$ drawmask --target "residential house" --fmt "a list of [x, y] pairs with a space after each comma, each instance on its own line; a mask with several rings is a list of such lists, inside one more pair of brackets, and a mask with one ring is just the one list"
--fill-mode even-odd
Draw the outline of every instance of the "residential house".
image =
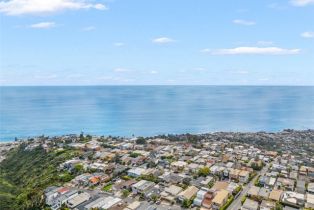
[[154, 186], [155, 186], [155, 183], [150, 181], [144, 180], [142, 180], [132, 185], [132, 192], [136, 194], [140, 194], [140, 193], [144, 194], [150, 189]]
[[251, 186], [248, 191], [247, 195], [251, 197], [255, 197], [259, 196], [259, 192], [261, 188], [259, 188], [261, 187]]
[[243, 204], [243, 207], [242, 205], [241, 210], [258, 210], [259, 204], [259, 203], [255, 201], [248, 198], [247, 198]]
[[234, 180], [238, 180], [239, 179], [239, 175], [241, 171], [238, 169], [230, 169], [229, 174], [230, 179]]
[[141, 176], [142, 175], [146, 172], [146, 169], [138, 167], [134, 167], [136, 168], [133, 168], [127, 171], [128, 175], [128, 176], [136, 178]]
[[308, 187], [307, 188], [308, 192], [314, 194], [314, 182], [310, 182], [312, 183], [308, 183]]
[[108, 196], [103, 196], [89, 203], [84, 206], [84, 210], [89, 210], [94, 208], [105, 209], [110, 209], [108, 208], [112, 207], [121, 202], [121, 199], [116, 197]]
[[295, 181], [291, 179], [279, 177], [277, 180], [276, 185], [278, 187], [281, 189], [284, 189], [288, 191], [294, 191]]
[[91, 198], [90, 194], [86, 192], [83, 192], [72, 198], [67, 201], [67, 206], [71, 208], [74, 208], [79, 205], [87, 201]]
[[182, 192], [183, 189], [182, 188], [175, 185], [171, 185], [171, 186], [165, 188], [163, 192], [161, 192], [161, 199], [171, 203], [175, 203], [175, 199], [177, 195], [181, 192]]
[[281, 201], [281, 199], [283, 192], [282, 190], [272, 190], [269, 195], [269, 199], [274, 201], [277, 202]]
[[199, 190], [197, 187], [193, 186], [189, 186], [188, 188], [183, 191], [179, 193], [177, 197], [179, 201], [183, 202], [185, 200], [189, 200], [196, 195]]
[[229, 183], [227, 182], [222, 181], [219, 181], [215, 182], [214, 186], [211, 188], [217, 190], [221, 190], [222, 189], [227, 190], [227, 189], [229, 185]]
[[262, 201], [260, 205], [260, 210], [274, 210], [276, 206], [276, 203], [271, 201], [263, 200]]
[[171, 165], [171, 169], [176, 172], [183, 171], [186, 166], [187, 166], [187, 163], [183, 161], [174, 161], [176, 162], [172, 162]]
[[261, 187], [258, 193], [258, 196], [266, 200], [269, 198], [270, 190], [266, 188], [262, 187], [262, 189]]
[[208, 192], [208, 189], [204, 188], [202, 188], [197, 192], [196, 197], [193, 202], [194, 205], [199, 207], [201, 206], [206, 193]]
[[289, 191], [287, 191], [283, 193], [282, 200], [283, 203], [289, 205], [296, 207], [302, 207], [304, 205], [305, 201], [305, 195], [300, 193]]
[[213, 200], [216, 195], [216, 191], [214, 190], [209, 190], [205, 195], [202, 203], [202, 207], [203, 207], [207, 209], [211, 209], [212, 207], [212, 202]]
[[131, 180], [120, 180], [120, 181], [115, 183], [112, 188], [112, 189], [116, 191], [120, 190], [124, 190], [125, 189], [130, 190], [132, 189], [132, 185], [136, 183], [137, 183], [137, 181], [133, 179], [129, 179]]
[[249, 172], [244, 170], [241, 170], [239, 174], [239, 181], [242, 183], [247, 183], [249, 179]]
[[222, 189], [218, 191], [215, 196], [213, 200], [212, 201], [212, 207], [214, 210], [218, 210], [219, 209], [224, 205], [225, 205], [228, 200], [229, 194], [230, 193], [226, 190]]
[[306, 199], [305, 208], [312, 209], [314, 209], [314, 194], [307, 193], [306, 195]]
[[304, 194], [306, 190], [305, 184], [306, 184], [304, 180], [297, 180], [296, 187], [295, 191], [299, 193], [300, 193]]

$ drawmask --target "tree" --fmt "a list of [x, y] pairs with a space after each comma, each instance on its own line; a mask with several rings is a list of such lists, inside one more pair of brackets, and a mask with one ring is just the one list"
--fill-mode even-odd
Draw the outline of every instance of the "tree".
[[260, 165], [256, 162], [252, 162], [251, 166], [254, 170], [258, 170], [258, 171], [262, 169], [262, 166]]
[[279, 203], [281, 202], [276, 202], [275, 210], [282, 210], [283, 208], [283, 206]]
[[81, 132], [79, 138], [80, 141], [84, 141], [84, 134], [85, 133]]
[[121, 159], [119, 154], [115, 154], [114, 158], [113, 159], [114, 162], [116, 163], [120, 163], [121, 161]]
[[198, 172], [199, 177], [200, 176], [204, 176], [205, 177], [209, 175], [210, 174], [210, 170], [209, 167], [202, 167], [204, 168], [200, 168]]
[[83, 170], [83, 165], [81, 164], [76, 164], [74, 167], [75, 171], [78, 172], [82, 172]]
[[156, 202], [159, 198], [159, 196], [155, 194], [154, 193], [151, 197], [151, 199], [154, 201], [152, 202]]
[[182, 205], [183, 208], [189, 208], [191, 206], [192, 202], [192, 201], [188, 199], [184, 199]]
[[142, 145], [146, 144], [146, 139], [142, 137], [138, 137], [136, 141], [136, 144], [142, 144]]
[[135, 158], [141, 155], [141, 154], [133, 152], [130, 154], [130, 157]]
[[126, 189], [125, 188], [122, 192], [122, 197], [124, 198], [128, 197], [128, 196], [130, 193], [130, 191]]

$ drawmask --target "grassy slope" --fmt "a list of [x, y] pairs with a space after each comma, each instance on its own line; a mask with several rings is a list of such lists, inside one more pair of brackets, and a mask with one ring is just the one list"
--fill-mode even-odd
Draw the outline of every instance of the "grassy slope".
[[6, 160], [3, 161], [0, 165], [0, 209], [33, 209], [31, 210], [42, 209], [43, 205], [44, 205], [42, 196], [43, 194], [43, 190], [48, 186], [61, 184], [65, 181], [57, 170], [58, 165], [68, 159], [74, 156], [77, 152], [72, 150], [68, 150], [61, 152], [52, 152], [46, 153], [43, 149], [39, 148], [29, 151], [24, 151], [24, 147], [22, 146], [10, 152]]

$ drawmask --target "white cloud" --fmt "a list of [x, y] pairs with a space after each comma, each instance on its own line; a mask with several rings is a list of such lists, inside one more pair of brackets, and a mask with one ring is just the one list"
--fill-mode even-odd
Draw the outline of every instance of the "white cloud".
[[114, 72], [129, 72], [132, 70], [125, 68], [116, 68], [115, 67]]
[[157, 71], [152, 70], [150, 73], [153, 74], [157, 74], [159, 72]]
[[204, 49], [202, 49], [201, 52], [204, 53], [209, 53], [213, 51], [207, 48]]
[[299, 6], [300, 7], [310, 5], [314, 5], [314, 0], [291, 0], [291, 4], [295, 6]]
[[2, 0], [0, 3], [0, 12], [9, 15], [44, 15], [61, 11], [68, 10], [92, 9], [102, 10], [106, 10], [108, 8], [104, 4], [96, 3], [92, 3], [88, 0], [8, 0], [6, 1]]
[[96, 27], [92, 26], [86, 26], [88, 27], [84, 27], [83, 30], [84, 31], [92, 31], [96, 29]]
[[232, 21], [234, 22], [232, 23], [242, 25], [251, 26], [256, 24], [256, 22], [248, 20], [236, 19]]
[[258, 40], [257, 45], [262, 46], [270, 46], [274, 45], [274, 42], [270, 41], [259, 41]]
[[56, 26], [56, 23], [54, 22], [42, 22], [34, 24], [33, 24], [28, 27], [39, 29], [45, 29], [52, 28]]
[[300, 35], [304, 38], [314, 38], [314, 32], [313, 31], [311, 32], [304, 32]]
[[125, 45], [125, 44], [121, 42], [118, 42], [114, 43], [114, 46], [119, 47], [121, 47]]
[[267, 6], [270, 8], [276, 10], [283, 10], [287, 9], [287, 6], [283, 4], [276, 3], [272, 3]]
[[301, 50], [299, 49], [287, 49], [275, 47], [235, 47], [237, 48], [221, 49], [211, 50], [207, 51], [208, 49], [206, 51], [206, 52], [210, 52], [213, 55], [286, 55], [299, 54]]
[[159, 37], [152, 40], [153, 43], [161, 44], [165, 44], [170, 43], [176, 41], [172, 39], [167, 37]]

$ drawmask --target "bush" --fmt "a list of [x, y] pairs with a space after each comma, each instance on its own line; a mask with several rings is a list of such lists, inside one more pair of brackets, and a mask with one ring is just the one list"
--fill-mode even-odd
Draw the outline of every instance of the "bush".
[[198, 172], [199, 177], [200, 176], [204, 176], [205, 177], [209, 175], [210, 174], [210, 170], [209, 167], [202, 167], [204, 168], [200, 168]]
[[241, 198], [241, 204], [243, 205], [246, 200], [247, 197], [245, 196]]
[[109, 192], [110, 191], [111, 191], [112, 186], [111, 182], [110, 184], [106, 185], [103, 187], [103, 191]]
[[238, 194], [242, 189], [242, 187], [240, 184], [233, 192], [233, 194], [234, 196]]
[[130, 154], [130, 157], [135, 158], [141, 155], [141, 154], [133, 152]]
[[231, 195], [228, 199], [228, 200], [224, 206], [219, 209], [220, 210], [225, 210], [230, 206], [234, 199], [235, 198]]
[[184, 199], [182, 205], [183, 208], [189, 208], [191, 205], [193, 201], [194, 200]]

